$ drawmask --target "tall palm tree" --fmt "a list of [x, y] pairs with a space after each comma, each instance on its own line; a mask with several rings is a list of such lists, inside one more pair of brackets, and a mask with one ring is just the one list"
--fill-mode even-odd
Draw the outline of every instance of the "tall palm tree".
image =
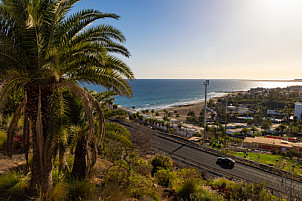
[[[15, 90], [21, 90], [25, 98], [16, 111], [8, 131], [8, 145], [10, 145], [16, 123], [20, 116], [24, 113], [24, 139], [28, 139], [28, 135], [30, 130], [29, 125], [31, 125], [33, 154], [31, 189], [39, 188], [43, 191], [48, 191], [52, 186], [52, 176], [51, 143], [54, 137], [54, 132], [59, 129], [51, 129], [51, 125], [59, 119], [62, 112], [56, 112], [63, 107], [54, 101], [62, 102], [62, 88], [68, 88], [81, 99], [89, 124], [89, 132], [84, 143], [86, 147], [94, 135], [94, 124], [92, 111], [94, 107], [99, 117], [99, 127], [98, 141], [103, 140], [104, 120], [100, 104], [95, 98], [80, 87], [78, 83], [87, 83], [101, 85], [116, 91], [121, 95], [132, 96], [132, 91], [126, 79], [134, 79], [133, 74], [127, 65], [119, 59], [109, 54], [110, 52], [119, 53], [129, 58], [130, 54], [123, 45], [125, 38], [120, 31], [109, 25], [103, 25], [89, 26], [98, 19], [108, 18], [119, 19], [117, 15], [109, 13], [104, 13], [91, 9], [82, 10], [69, 16], [66, 15], [78, 0], [3, 0], [0, 4], [0, 75], [3, 85], [0, 95], [0, 100], [3, 104], [8, 94]], [[10, 146], [8, 146], [8, 153], [11, 157]]]

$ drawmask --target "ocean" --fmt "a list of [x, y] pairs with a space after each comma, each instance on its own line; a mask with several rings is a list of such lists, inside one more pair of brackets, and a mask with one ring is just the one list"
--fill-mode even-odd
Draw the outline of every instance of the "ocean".
[[[131, 98], [116, 96], [114, 103], [131, 109], [134, 105], [136, 110], [149, 109], [160, 109], [199, 102], [204, 100], [205, 89], [203, 84], [205, 80], [203, 79], [136, 79], [130, 83], [133, 93], [133, 97]], [[302, 82], [289, 82], [267, 81], [254, 81], [246, 80], [224, 79], [210, 79], [207, 89], [207, 98], [222, 96], [228, 92], [237, 91], [246, 91], [252, 88], [260, 87], [267, 88], [274, 88], [281, 87], [281, 88], [298, 85], [302, 86]], [[88, 88], [97, 91], [101, 91], [102, 87], [93, 86], [89, 85]]]

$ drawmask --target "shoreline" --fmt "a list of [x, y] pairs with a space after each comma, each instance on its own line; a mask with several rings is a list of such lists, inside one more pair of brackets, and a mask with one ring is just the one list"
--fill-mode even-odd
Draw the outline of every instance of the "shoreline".
[[[187, 115], [189, 111], [193, 111], [197, 117], [198, 116], [199, 116], [200, 111], [203, 109], [204, 109], [204, 101], [200, 101], [195, 103], [185, 105], [181, 105], [163, 109], [155, 110], [155, 114], [157, 111], [159, 114], [158, 118], [163, 118], [165, 113], [164, 110], [165, 110], [171, 113], [172, 117], [171, 118], [175, 120], [177, 119], [182, 122], [184, 122], [186, 119]], [[213, 97], [209, 99], [207, 99], [207, 103], [210, 99], [214, 100], [215, 103], [216, 101], [217, 103], [218, 99], [226, 97], [228, 95], [236, 95], [239, 93], [245, 93], [248, 91], [237, 91], [233, 92], [229, 92], [221, 96], [215, 97]], [[176, 118], [176, 114], [180, 114], [179, 118]], [[177, 113], [174, 113], [174, 111], [177, 111]]]
[[[171, 113], [171, 117], [168, 117], [173, 121], [185, 122], [186, 120], [187, 115], [189, 111], [193, 111], [197, 117], [198, 117], [201, 110], [204, 109], [204, 100], [196, 102], [185, 104], [181, 104], [170, 107], [167, 107], [159, 109], [154, 109], [154, 113], [152, 115], [151, 110], [152, 109], [146, 108], [149, 112], [148, 115], [154, 117], [162, 119], [165, 115], [164, 109], [165, 110], [170, 113]], [[223, 98], [229, 95], [236, 95], [239, 93], [245, 93], [249, 90], [245, 91], [235, 91], [223, 92], [224, 94], [220, 96], [212, 97], [207, 99], [207, 103], [211, 98], [214, 102], [218, 102], [218, 99]], [[124, 107], [120, 104], [118, 107], [131, 113], [139, 112], [143, 111], [140, 109], [134, 109]], [[179, 115], [177, 119], [176, 114], [180, 114]], [[159, 115], [155, 116], [156, 113], [160, 114]], [[177, 113], [173, 112], [177, 110]]]

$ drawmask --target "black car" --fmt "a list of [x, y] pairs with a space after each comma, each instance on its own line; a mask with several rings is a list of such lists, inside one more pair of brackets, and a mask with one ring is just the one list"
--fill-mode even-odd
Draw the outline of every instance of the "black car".
[[223, 166], [234, 167], [235, 163], [235, 161], [233, 159], [225, 157], [218, 157], [217, 162], [216, 160], [216, 164], [217, 164], [221, 166]]

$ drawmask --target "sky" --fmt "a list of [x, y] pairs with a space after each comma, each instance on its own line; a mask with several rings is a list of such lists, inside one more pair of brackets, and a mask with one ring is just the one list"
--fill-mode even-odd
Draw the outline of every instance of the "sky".
[[130, 67], [137, 79], [269, 79], [295, 79], [302, 78], [302, 0], [86, 0], [76, 4], [74, 11], [85, 8], [93, 8], [101, 11], [115, 13], [122, 17], [118, 20], [100, 20], [96, 23], [103, 23], [112, 25], [121, 30], [128, 40], [124, 45], [128, 48], [132, 55], [129, 59], [121, 57]]

